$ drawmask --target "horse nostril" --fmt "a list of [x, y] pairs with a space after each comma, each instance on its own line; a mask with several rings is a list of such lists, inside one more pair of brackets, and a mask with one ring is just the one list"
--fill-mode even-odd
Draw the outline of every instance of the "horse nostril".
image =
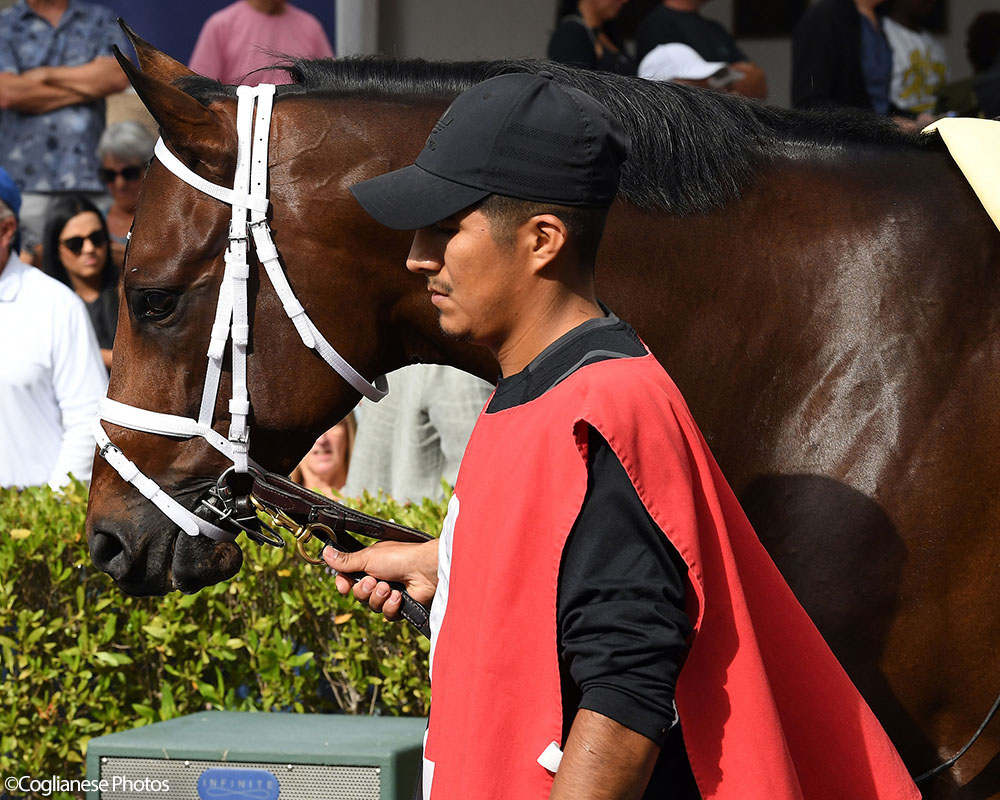
[[122, 542], [115, 534], [98, 530], [93, 533], [90, 542], [90, 551], [92, 560], [97, 567], [108, 574], [117, 581], [126, 575], [131, 565]]

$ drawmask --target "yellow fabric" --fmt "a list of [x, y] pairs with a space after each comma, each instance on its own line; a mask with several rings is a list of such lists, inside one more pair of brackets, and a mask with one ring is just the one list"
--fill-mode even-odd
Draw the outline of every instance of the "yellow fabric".
[[1000, 120], [955, 117], [939, 119], [922, 130], [924, 134], [938, 131], [955, 161], [962, 171], [995, 224], [1000, 228]]

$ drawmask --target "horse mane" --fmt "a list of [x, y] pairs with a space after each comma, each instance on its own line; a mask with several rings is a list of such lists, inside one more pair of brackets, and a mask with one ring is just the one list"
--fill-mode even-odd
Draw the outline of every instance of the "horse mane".
[[[501, 74], [550, 71], [557, 81], [589, 93], [617, 116], [631, 138], [631, 153], [621, 175], [620, 196], [640, 208], [663, 210], [676, 215], [706, 213], [740, 197], [760, 169], [777, 159], [810, 148], [830, 151], [867, 148], [926, 149], [940, 139], [905, 133], [888, 119], [856, 110], [791, 111], [725, 93], [571, 67], [544, 60], [512, 60], [469, 62], [437, 62], [366, 56], [340, 59], [287, 60], [274, 66], [286, 70], [294, 83], [277, 86], [277, 94], [448, 101], [478, 82]], [[186, 77], [176, 84], [203, 103], [235, 95], [235, 89], [203, 77]]]

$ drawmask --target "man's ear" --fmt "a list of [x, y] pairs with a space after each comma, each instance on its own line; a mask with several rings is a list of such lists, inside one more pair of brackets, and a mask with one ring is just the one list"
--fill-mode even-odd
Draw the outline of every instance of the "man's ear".
[[530, 254], [533, 271], [540, 271], [550, 264], [562, 253], [567, 251], [569, 244], [569, 234], [565, 224], [558, 216], [551, 214], [538, 214], [523, 223], [518, 232], [520, 242]]

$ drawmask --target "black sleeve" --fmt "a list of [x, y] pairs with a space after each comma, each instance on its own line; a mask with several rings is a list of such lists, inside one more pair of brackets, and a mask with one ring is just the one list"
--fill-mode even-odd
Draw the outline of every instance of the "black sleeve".
[[564, 715], [567, 731], [577, 708], [594, 710], [662, 745], [675, 718], [674, 691], [676, 680], [687, 651], [691, 625], [684, 609], [685, 565], [672, 545], [646, 511], [620, 462], [601, 435], [591, 429], [589, 445], [588, 488], [584, 503], [565, 547], [559, 583], [558, 608], [559, 648], [563, 678]]
[[548, 45], [548, 58], [554, 61], [569, 65], [593, 69], [597, 67], [597, 59], [595, 47], [588, 31], [582, 22], [572, 19], [566, 19], [561, 22], [552, 35]]

